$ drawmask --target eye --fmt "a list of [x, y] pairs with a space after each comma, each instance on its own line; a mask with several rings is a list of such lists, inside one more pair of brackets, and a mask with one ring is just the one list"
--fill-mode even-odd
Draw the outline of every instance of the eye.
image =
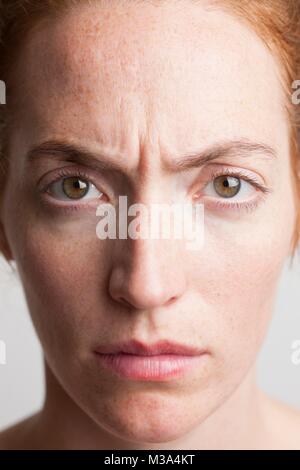
[[241, 177], [238, 175], [223, 174], [215, 176], [205, 187], [204, 190], [204, 195], [214, 197], [220, 197], [224, 199], [238, 199], [246, 199], [250, 196], [255, 192], [255, 182], [250, 181], [248, 177]]
[[91, 182], [76, 176], [61, 179], [51, 184], [48, 189], [48, 193], [52, 196], [60, 200], [67, 201], [73, 200], [76, 201], [84, 199], [93, 199], [101, 197], [103, 193], [97, 190], [97, 188]]
[[234, 169], [230, 167], [223, 167], [216, 170], [213, 169], [208, 176], [203, 178], [203, 183], [200, 188], [193, 197], [194, 201], [199, 201], [204, 197], [207, 209], [216, 210], [237, 210], [241, 211], [244, 209], [250, 212], [256, 209], [260, 204], [266, 200], [268, 194], [272, 193], [272, 189], [264, 185], [257, 176], [243, 169]]

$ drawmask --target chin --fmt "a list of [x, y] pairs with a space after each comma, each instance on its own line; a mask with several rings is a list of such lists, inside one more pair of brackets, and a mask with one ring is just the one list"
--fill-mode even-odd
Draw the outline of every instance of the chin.
[[91, 414], [98, 425], [107, 432], [113, 436], [136, 445], [141, 445], [167, 443], [181, 438], [199, 425], [206, 419], [208, 412], [208, 408], [206, 403], [201, 405], [201, 397], [194, 399], [201, 407], [194, 406], [193, 401], [190, 396], [185, 396], [179, 393], [177, 397], [167, 392], [164, 394], [155, 390], [114, 399], [107, 403], [102, 400], [101, 409], [94, 410]]

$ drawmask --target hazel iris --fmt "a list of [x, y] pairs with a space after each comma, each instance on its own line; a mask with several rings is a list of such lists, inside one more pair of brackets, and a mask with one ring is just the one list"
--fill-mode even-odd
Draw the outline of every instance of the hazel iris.
[[230, 198], [235, 196], [240, 191], [241, 183], [240, 179], [235, 177], [223, 175], [225, 176], [222, 176], [216, 177], [213, 184], [216, 191], [219, 195], [226, 198]]

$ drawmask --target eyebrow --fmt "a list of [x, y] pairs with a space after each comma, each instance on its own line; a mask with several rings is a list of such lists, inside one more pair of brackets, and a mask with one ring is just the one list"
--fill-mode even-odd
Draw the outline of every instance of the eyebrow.
[[[223, 141], [210, 146], [206, 149], [187, 154], [174, 159], [172, 162], [163, 162], [163, 168], [171, 172], [180, 172], [194, 168], [200, 167], [208, 163], [221, 158], [242, 157], [246, 157], [262, 155], [269, 160], [277, 159], [277, 154], [275, 149], [266, 144], [251, 141], [247, 139]], [[94, 154], [84, 147], [80, 145], [75, 145], [65, 141], [49, 140], [31, 148], [27, 153], [26, 158], [27, 162], [39, 161], [44, 158], [48, 158], [52, 160], [71, 162], [92, 167], [96, 170], [103, 171], [107, 170], [123, 172], [124, 170], [120, 162], [112, 161], [109, 156], [100, 153]]]
[[254, 142], [247, 139], [240, 139], [238, 140], [225, 141], [213, 145], [203, 151], [191, 153], [181, 156], [168, 164], [168, 168], [172, 171], [182, 171], [201, 166], [205, 164], [221, 158], [230, 158], [234, 157], [238, 158], [256, 156], [257, 158], [259, 154], [268, 160], [272, 160], [277, 159], [277, 154], [275, 149], [264, 143]]

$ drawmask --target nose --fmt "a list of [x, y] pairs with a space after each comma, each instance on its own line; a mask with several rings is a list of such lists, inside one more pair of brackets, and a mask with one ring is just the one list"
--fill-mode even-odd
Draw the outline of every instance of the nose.
[[184, 264], [179, 262], [178, 257], [178, 246], [174, 240], [173, 241], [162, 239], [139, 239], [123, 241], [126, 245], [126, 251], [124, 245], [122, 250], [123, 254], [115, 262], [110, 276], [109, 285], [109, 292], [111, 297], [116, 301], [131, 308], [140, 309], [151, 309], [171, 304], [181, 297], [185, 290], [186, 285], [184, 271]]

